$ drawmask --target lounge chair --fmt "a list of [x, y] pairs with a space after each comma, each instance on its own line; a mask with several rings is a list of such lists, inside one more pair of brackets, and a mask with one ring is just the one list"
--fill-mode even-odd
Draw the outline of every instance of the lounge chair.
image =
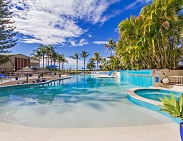
[[42, 82], [46, 82], [46, 78], [45, 77], [42, 81]]
[[40, 79], [37, 79], [36, 81], [37, 83], [41, 82]]

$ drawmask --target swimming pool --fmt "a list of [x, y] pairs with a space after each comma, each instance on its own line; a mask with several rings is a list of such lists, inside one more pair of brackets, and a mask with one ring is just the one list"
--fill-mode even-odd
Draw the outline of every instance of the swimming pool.
[[160, 98], [164, 98], [164, 96], [171, 98], [170, 97], [170, 93], [173, 93], [176, 98], [177, 98], [179, 97], [181, 93], [179, 92], [172, 91], [160, 89], [140, 89], [133, 91], [136, 92], [134, 93], [142, 97], [153, 100], [157, 101], [161, 101]]
[[48, 83], [36, 85], [16, 86], [0, 88], [0, 122], [15, 124], [34, 127], [53, 128], [83, 128], [112, 127], [135, 126], [161, 124], [172, 121], [165, 117], [160, 114], [141, 107], [135, 105], [126, 99], [126, 91], [130, 88], [138, 87], [130, 84], [125, 81], [121, 81], [117, 78], [95, 78], [91, 76], [87, 75], [73, 75], [70, 79], [60, 80], [53, 81]]

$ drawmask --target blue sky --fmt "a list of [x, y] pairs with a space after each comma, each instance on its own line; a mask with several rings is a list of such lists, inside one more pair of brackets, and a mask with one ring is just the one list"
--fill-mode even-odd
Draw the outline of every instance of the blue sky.
[[[11, 9], [14, 13], [12, 18], [15, 22], [16, 30], [19, 32], [17, 36], [18, 42], [16, 46], [10, 49], [14, 55], [16, 53], [21, 53], [29, 56], [33, 50], [37, 48], [39, 44], [50, 44], [56, 47], [56, 51], [60, 53], [65, 55], [69, 62], [65, 67], [75, 67], [75, 60], [69, 59], [69, 57], [75, 53], [79, 53], [83, 50], [86, 50], [90, 55], [88, 59], [92, 57], [94, 52], [98, 51], [102, 57], [107, 57], [111, 53], [104, 48], [104, 44], [111, 38], [115, 41], [118, 41], [119, 36], [117, 28], [119, 23], [123, 20], [127, 18], [131, 15], [135, 15], [138, 16], [140, 11], [143, 6], [148, 4], [153, 0], [86, 0], [11, 0]], [[80, 59], [80, 68], [82, 67], [83, 63], [82, 59]]]

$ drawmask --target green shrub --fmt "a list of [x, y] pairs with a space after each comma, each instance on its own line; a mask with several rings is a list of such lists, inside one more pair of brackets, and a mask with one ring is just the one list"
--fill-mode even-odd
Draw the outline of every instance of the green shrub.
[[160, 100], [161, 100], [163, 104], [158, 106], [162, 107], [161, 108], [160, 111], [162, 111], [166, 112], [171, 115], [171, 116], [175, 118], [179, 118], [183, 120], [183, 102], [182, 93], [178, 99], [176, 99], [174, 95], [171, 93], [171, 97], [169, 98], [165, 96], [163, 97], [165, 98], [160, 98]]

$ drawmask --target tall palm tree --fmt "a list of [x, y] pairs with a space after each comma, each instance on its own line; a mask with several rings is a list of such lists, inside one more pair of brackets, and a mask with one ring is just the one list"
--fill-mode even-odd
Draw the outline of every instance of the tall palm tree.
[[[48, 62], [47, 65], [49, 66], [50, 59], [53, 52], [55, 51], [56, 47], [53, 47], [52, 45], [48, 45], [46, 46], [46, 50], [47, 62]], [[52, 63], [52, 58], [51, 61]]]
[[114, 41], [112, 40], [114, 39], [109, 39], [108, 43], [105, 44], [104, 47], [111, 51], [111, 57], [112, 55], [112, 50], [113, 52], [116, 46], [116, 42]]
[[[51, 60], [54, 62], [54, 66], [56, 66], [56, 62], [59, 54], [57, 53], [59, 52], [52, 51], [51, 58], [52, 56]], [[55, 67], [54, 71], [56, 69]]]
[[98, 70], [99, 68], [98, 66], [99, 64], [102, 59], [102, 58], [99, 54], [99, 52], [94, 52], [94, 55], [93, 60], [96, 61], [97, 67]]
[[37, 59], [39, 62], [39, 69], [40, 67], [40, 63], [42, 56], [42, 55], [41, 51], [37, 49], [38, 50], [33, 50], [33, 51], [30, 55], [33, 59]]
[[64, 69], [64, 63], [68, 63], [68, 60], [66, 60], [63, 54], [59, 54], [57, 57], [57, 59], [59, 63], [59, 70], [60, 68], [60, 63], [62, 63], [62, 73]]
[[78, 59], [80, 58], [79, 55], [80, 54], [75, 53], [74, 56], [70, 56], [69, 58], [76, 59], [76, 70], [78, 73]]
[[46, 46], [45, 46], [41, 44], [38, 46], [38, 48], [40, 51], [42, 55], [43, 61], [43, 69], [44, 67], [44, 63], [46, 52]]
[[87, 52], [85, 50], [81, 52], [80, 55], [84, 60], [84, 73], [85, 71], [85, 59], [91, 54], [87, 54], [89, 53]]

